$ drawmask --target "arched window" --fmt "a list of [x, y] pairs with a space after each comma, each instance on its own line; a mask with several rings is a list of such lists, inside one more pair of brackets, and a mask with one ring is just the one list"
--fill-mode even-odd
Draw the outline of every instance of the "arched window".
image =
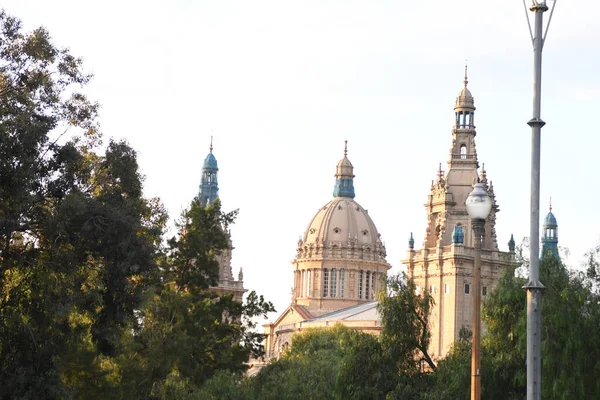
[[369, 299], [370, 298], [369, 295], [370, 277], [370, 271], [367, 271], [366, 274], [365, 291], [365, 299]]
[[327, 297], [328, 296], [329, 282], [329, 271], [326, 269], [324, 269], [323, 272], [323, 297]]
[[310, 289], [311, 281], [311, 270], [307, 271], [307, 278], [306, 293], [306, 297], [309, 297], [311, 294], [311, 287]]
[[342, 298], [344, 297], [344, 268], [340, 269], [340, 273], [339, 286], [340, 284], [339, 293], [340, 293], [339, 297]]
[[460, 147], [460, 158], [464, 160], [465, 159], [467, 158], [467, 148], [465, 144], [462, 144]]

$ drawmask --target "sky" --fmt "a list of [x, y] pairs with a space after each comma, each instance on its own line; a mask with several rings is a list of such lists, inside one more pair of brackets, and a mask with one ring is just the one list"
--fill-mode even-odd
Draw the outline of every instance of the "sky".
[[[101, 104], [100, 121], [105, 138], [125, 139], [137, 150], [147, 197], [160, 196], [173, 222], [198, 192], [201, 166], [214, 135], [214, 152], [219, 164], [220, 197], [225, 210], [241, 210], [232, 231], [234, 276], [243, 267], [245, 287], [264, 295], [282, 312], [291, 301], [292, 265], [297, 242], [315, 213], [332, 198], [335, 167], [343, 155], [344, 140], [348, 139], [348, 155], [355, 168], [356, 201], [368, 210], [386, 245], [388, 263], [398, 272], [412, 231], [418, 248], [427, 228], [424, 204], [440, 162], [445, 170], [451, 143], [455, 98], [462, 87], [465, 59], [469, 67], [469, 88], [476, 99], [477, 153], [494, 185], [499, 211], [496, 228], [500, 249], [506, 250], [511, 233], [519, 243], [529, 232], [531, 130], [526, 123], [532, 116], [533, 54], [523, 4], [519, 1], [434, 0], [425, 2], [391, 0], [153, 1], [3, 0], [6, 13], [19, 17], [27, 31], [44, 25], [56, 43], [84, 60], [85, 69], [96, 76], [84, 91]], [[569, 249], [568, 264], [579, 268], [585, 255], [600, 239], [600, 215], [595, 209], [600, 197], [597, 166], [600, 130], [594, 118], [600, 107], [600, 26], [597, 22], [600, 2], [558, 2], [544, 48], [542, 94], [542, 119], [548, 123], [542, 130], [541, 215], [545, 216], [550, 196], [559, 226], [559, 244]]]

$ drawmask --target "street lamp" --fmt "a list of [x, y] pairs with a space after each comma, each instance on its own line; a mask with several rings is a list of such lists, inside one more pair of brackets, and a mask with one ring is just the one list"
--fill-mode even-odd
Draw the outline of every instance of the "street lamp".
[[481, 286], [480, 281], [481, 245], [484, 234], [484, 228], [485, 222], [492, 208], [492, 202], [484, 188], [482, 183], [477, 182], [474, 186], [474, 190], [469, 195], [465, 203], [468, 215], [471, 219], [472, 228], [474, 235], [474, 273], [473, 292], [474, 296], [473, 301], [472, 324], [472, 352], [471, 375], [471, 400], [481, 400], [480, 346], [481, 320], [480, 314], [481, 308]]
[[534, 13], [534, 29], [532, 30], [526, 5], [524, 0], [523, 1], [533, 47], [534, 61], [533, 88], [533, 118], [527, 122], [532, 130], [530, 218], [530, 257], [529, 280], [523, 287], [527, 292], [527, 400], [541, 400], [541, 300], [544, 287], [539, 278], [539, 213], [541, 138], [541, 128], [546, 124], [541, 118], [541, 88], [542, 52], [548, 30], [557, 0], [552, 0], [552, 8], [544, 33], [543, 13], [548, 10], [547, 0], [533, 0], [529, 10]]

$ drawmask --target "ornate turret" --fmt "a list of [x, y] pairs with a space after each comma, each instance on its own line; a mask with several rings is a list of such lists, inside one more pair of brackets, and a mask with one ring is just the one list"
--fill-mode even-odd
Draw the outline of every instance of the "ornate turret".
[[510, 253], [514, 253], [515, 251], [515, 242], [513, 234], [512, 233], [510, 239], [508, 243], [509, 251]]
[[208, 154], [205, 159], [202, 168], [202, 174], [198, 197], [203, 205], [212, 204], [218, 196], [218, 182], [217, 177], [218, 169], [217, 160], [213, 154], [213, 150], [212, 135]]
[[[210, 289], [221, 295], [233, 295], [234, 300], [241, 302], [244, 294], [246, 291], [243, 286], [243, 275], [241, 267], [238, 276], [237, 282], [233, 275], [231, 263], [233, 249], [234, 249], [230, 233], [225, 227], [223, 232], [227, 235], [228, 248], [223, 250], [220, 254], [216, 255], [219, 266], [219, 278], [217, 286]], [[217, 178], [218, 168], [217, 161], [213, 153], [213, 139], [211, 135], [209, 153], [203, 161], [201, 182], [199, 189], [198, 198], [203, 206], [212, 205], [218, 196], [218, 183]]]
[[477, 155], [475, 147], [474, 137], [476, 136], [474, 121], [474, 113], [476, 109], [474, 105], [474, 99], [470, 91], [467, 87], [468, 82], [467, 73], [467, 66], [465, 65], [464, 87], [458, 94], [454, 108], [455, 112], [455, 122], [453, 130], [453, 140], [450, 152], [449, 168], [455, 168], [470, 169], [478, 167]]
[[498, 250], [495, 226], [496, 215], [499, 211], [492, 183], [488, 179], [487, 172], [484, 167], [479, 168], [475, 142], [476, 133], [474, 123], [474, 113], [475, 109], [473, 96], [467, 86], [468, 82], [466, 66], [465, 69], [464, 86], [457, 96], [454, 108], [456, 118], [452, 131], [452, 140], [446, 172], [439, 163], [436, 179], [432, 183], [427, 204], [428, 223], [424, 241], [424, 247], [445, 246], [455, 243], [459, 236], [455, 236], [455, 226], [459, 227], [462, 232], [462, 244], [472, 246], [472, 235], [469, 218], [466, 212], [465, 202], [472, 189], [473, 182], [481, 182], [493, 202], [492, 211], [486, 222], [486, 232], [483, 244], [483, 249]]
[[336, 174], [335, 173], [336, 180], [333, 193], [333, 197], [341, 197], [354, 198], [355, 196], [354, 188], [353, 183], [353, 179], [355, 176], [353, 173], [353, 166], [347, 157], [347, 139], [345, 142], [344, 156], [343, 159], [339, 161], [337, 165]]
[[475, 243], [472, 222], [467, 212], [465, 202], [475, 183], [479, 182], [492, 201], [492, 208], [485, 222], [485, 230], [481, 247], [481, 282], [483, 295], [496, 284], [504, 269], [511, 266], [511, 253], [504, 254], [498, 249], [495, 225], [499, 210], [493, 185], [484, 167], [479, 168], [475, 142], [476, 132], [474, 122], [475, 105], [473, 96], [468, 88], [467, 70], [465, 66], [464, 84], [456, 99], [454, 108], [455, 120], [452, 129], [452, 139], [446, 171], [439, 164], [436, 178], [432, 182], [426, 205], [427, 219], [423, 248], [414, 250], [410, 242], [406, 258], [401, 262], [407, 266], [407, 273], [419, 290], [429, 290], [435, 301], [429, 318], [431, 334], [430, 351], [436, 358], [446, 355], [453, 342], [459, 338], [461, 329], [470, 326], [473, 296], [474, 251]]
[[550, 198], [550, 204], [548, 213], [544, 219], [543, 225], [542, 246], [542, 250], [541, 255], [542, 257], [550, 255], [559, 258], [558, 245], [558, 227], [556, 219], [552, 211], [552, 204]]

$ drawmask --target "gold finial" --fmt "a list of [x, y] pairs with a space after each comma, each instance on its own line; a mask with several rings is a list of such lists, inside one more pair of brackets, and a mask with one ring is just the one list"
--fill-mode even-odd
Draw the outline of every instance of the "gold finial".
[[467, 60], [465, 58], [465, 69], [464, 82], [464, 86], [466, 87], [468, 83], [468, 76], [467, 72], [468, 72]]
[[348, 141], [346, 139], [345, 142], [344, 157], [348, 156], [347, 155], [347, 145]]
[[210, 148], [209, 146], [210, 153], [214, 152], [213, 151], [213, 137], [211, 134]]
[[550, 196], [549, 211], [552, 212], [552, 199]]

